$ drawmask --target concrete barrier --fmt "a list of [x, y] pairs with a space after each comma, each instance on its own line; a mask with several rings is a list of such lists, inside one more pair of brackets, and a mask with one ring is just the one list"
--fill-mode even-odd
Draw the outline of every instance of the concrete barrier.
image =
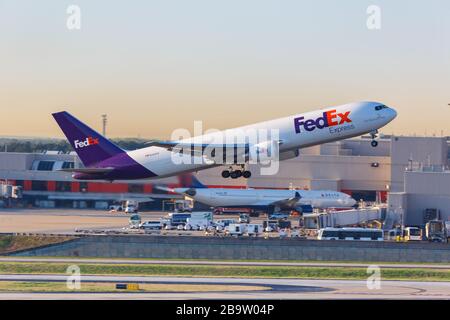
[[92, 235], [73, 240], [65, 243], [52, 245], [11, 254], [19, 256], [59, 256], [125, 258], [149, 258], [224, 259], [282, 260], [348, 261], [405, 262], [450, 262], [450, 244], [432, 243], [361, 242], [353, 241], [324, 241], [289, 239], [233, 238], [223, 238], [176, 236], [150, 236], [140, 235], [123, 236], [106, 235], [98, 236]]

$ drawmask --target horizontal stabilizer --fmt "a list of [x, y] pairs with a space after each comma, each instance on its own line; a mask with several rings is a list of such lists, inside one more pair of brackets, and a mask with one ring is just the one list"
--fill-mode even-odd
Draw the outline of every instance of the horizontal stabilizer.
[[103, 174], [108, 173], [114, 170], [114, 168], [72, 168], [68, 169], [60, 169], [56, 171], [71, 172], [77, 173], [92, 174]]

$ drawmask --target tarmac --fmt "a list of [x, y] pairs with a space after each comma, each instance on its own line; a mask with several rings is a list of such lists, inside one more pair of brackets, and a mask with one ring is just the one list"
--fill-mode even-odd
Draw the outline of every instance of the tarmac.
[[[133, 292], [113, 293], [78, 293], [74, 292], [52, 293], [42, 293], [38, 292], [30, 293], [8, 292], [0, 293], [0, 299], [105, 299], [109, 300], [118, 299], [153, 299], [162, 300], [173, 299], [177, 300], [200, 299], [333, 299], [423, 299], [427, 300], [434, 299], [450, 299], [450, 282], [391, 281], [385, 281], [381, 280], [379, 288], [370, 289], [366, 281], [346, 280], [317, 280], [291, 279], [233, 278], [226, 278], [222, 277], [212, 278], [141, 276], [101, 276], [91, 275], [81, 277], [81, 287], [83, 282], [114, 282], [121, 283], [125, 282], [142, 283], [211, 284], [258, 285], [270, 287], [270, 290], [258, 291], [210, 292], [169, 292], [137, 293]], [[38, 282], [49, 281], [66, 281], [67, 277], [63, 275], [0, 275], [0, 281], [34, 281]]]

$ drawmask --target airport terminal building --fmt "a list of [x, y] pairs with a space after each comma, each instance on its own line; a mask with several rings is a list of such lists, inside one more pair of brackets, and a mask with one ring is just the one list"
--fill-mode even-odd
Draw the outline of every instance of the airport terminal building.
[[[417, 137], [393, 136], [380, 139], [378, 147], [372, 148], [369, 137], [345, 140], [302, 149], [298, 157], [281, 162], [278, 175], [262, 175], [258, 166], [251, 165], [252, 177], [248, 179], [225, 179], [221, 177], [221, 167], [200, 171], [198, 175], [199, 180], [210, 187], [251, 188], [295, 188], [317, 190], [334, 190], [348, 193], [356, 200], [388, 202], [388, 209], [400, 215], [403, 222], [408, 225], [422, 225], [426, 216], [437, 215], [444, 220], [450, 220], [450, 193], [449, 142], [447, 137]], [[78, 157], [74, 154], [61, 154], [57, 152], [33, 153], [14, 153], [2, 152], [0, 156], [0, 179], [10, 184], [23, 186], [23, 197], [21, 204], [26, 206], [49, 207], [92, 208], [105, 209], [111, 204], [124, 200], [137, 199], [148, 209], [163, 209], [163, 205], [181, 196], [157, 189], [157, 185], [166, 184], [170, 187], [179, 186], [176, 178], [152, 180], [110, 182], [88, 181], [74, 181], [70, 174], [56, 170], [80, 166]]]

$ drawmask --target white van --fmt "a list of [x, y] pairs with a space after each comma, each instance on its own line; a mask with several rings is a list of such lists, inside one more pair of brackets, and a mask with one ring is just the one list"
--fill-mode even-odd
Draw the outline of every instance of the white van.
[[161, 221], [153, 220], [155, 221], [146, 221], [140, 224], [140, 228], [146, 230], [157, 230], [161, 229]]

